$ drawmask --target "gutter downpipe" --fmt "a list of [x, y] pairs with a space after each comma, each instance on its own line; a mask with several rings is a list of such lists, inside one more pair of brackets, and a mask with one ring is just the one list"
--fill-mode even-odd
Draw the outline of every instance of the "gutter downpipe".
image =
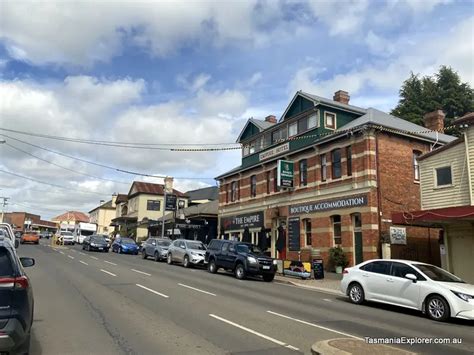
[[377, 192], [377, 201], [378, 227], [379, 231], [378, 250], [379, 258], [383, 258], [382, 251], [382, 241], [381, 237], [382, 233], [381, 226], [381, 216], [382, 212], [381, 203], [381, 189], [380, 180], [379, 157], [378, 134], [377, 130], [375, 130], [375, 139], [376, 161], [376, 170]]

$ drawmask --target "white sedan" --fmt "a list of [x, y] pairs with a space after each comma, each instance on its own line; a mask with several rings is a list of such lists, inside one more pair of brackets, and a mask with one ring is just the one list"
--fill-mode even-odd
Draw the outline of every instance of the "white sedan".
[[419, 310], [426, 314], [432, 319], [438, 321], [444, 321], [451, 317], [474, 320], [474, 285], [468, 284], [456, 276], [436, 266], [420, 262], [403, 260], [373, 259], [344, 270], [341, 285], [341, 290], [354, 304], [360, 304], [367, 300], [405, 307]]

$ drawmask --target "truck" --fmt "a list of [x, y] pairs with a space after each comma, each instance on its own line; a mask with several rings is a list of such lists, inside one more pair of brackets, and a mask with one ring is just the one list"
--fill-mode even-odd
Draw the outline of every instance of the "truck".
[[74, 232], [74, 239], [76, 243], [81, 244], [82, 244], [85, 237], [95, 234], [97, 230], [97, 225], [92, 223], [79, 222], [75, 227]]

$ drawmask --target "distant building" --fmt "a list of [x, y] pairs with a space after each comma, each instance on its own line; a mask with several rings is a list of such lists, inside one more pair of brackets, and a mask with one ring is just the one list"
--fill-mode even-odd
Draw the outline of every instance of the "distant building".
[[216, 186], [212, 186], [210, 187], [202, 188], [194, 190], [187, 191], [186, 194], [188, 196], [189, 200], [189, 204], [190, 206], [198, 204], [205, 203], [218, 200], [219, 198], [219, 188]]
[[65, 230], [74, 231], [76, 225], [80, 222], [89, 223], [89, 216], [82, 212], [76, 211], [68, 211], [51, 219], [53, 222], [57, 223], [60, 229]]
[[57, 224], [54, 222], [42, 220], [40, 215], [33, 214], [26, 212], [11, 212], [9, 213], [5, 213], [4, 217], [4, 221], [13, 225], [15, 230], [23, 232], [29, 230], [46, 231], [55, 232], [57, 228]]
[[90, 223], [93, 223], [97, 225], [97, 234], [108, 234], [114, 229], [110, 227], [111, 222], [116, 216], [116, 209], [115, 202], [117, 198], [117, 195], [113, 195], [112, 199], [98, 206], [90, 211], [89, 212], [90, 219]]

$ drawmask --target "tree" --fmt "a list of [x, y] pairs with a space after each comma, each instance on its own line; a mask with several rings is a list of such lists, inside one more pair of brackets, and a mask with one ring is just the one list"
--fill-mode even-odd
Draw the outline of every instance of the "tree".
[[[423, 114], [439, 109], [443, 110], [446, 115], [445, 122], [445, 127], [449, 127], [452, 123], [454, 119], [474, 110], [474, 90], [466, 83], [462, 83], [458, 73], [448, 66], [441, 66], [438, 72], [433, 77], [427, 76], [421, 78], [417, 75], [411, 73], [409, 78], [405, 80], [399, 92], [400, 98], [397, 106], [390, 113], [394, 115], [420, 125], [423, 125]], [[446, 133], [451, 133], [456, 134], [458, 131], [449, 129]]]

